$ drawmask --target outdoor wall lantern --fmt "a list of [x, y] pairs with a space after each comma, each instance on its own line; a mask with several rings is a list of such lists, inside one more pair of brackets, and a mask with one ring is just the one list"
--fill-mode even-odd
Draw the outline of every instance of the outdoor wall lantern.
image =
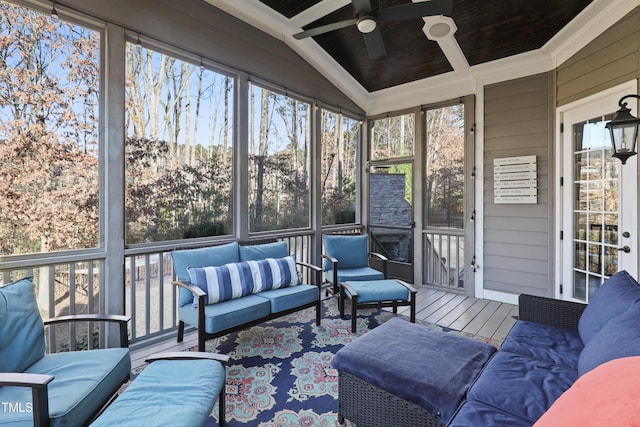
[[632, 115], [624, 100], [628, 98], [633, 98], [640, 99], [640, 95], [626, 95], [619, 100], [620, 109], [616, 113], [615, 117], [604, 126], [609, 129], [614, 150], [612, 157], [619, 158], [622, 164], [626, 164], [626, 160], [633, 155], [637, 154], [635, 150], [637, 141], [638, 127], [640, 120]]

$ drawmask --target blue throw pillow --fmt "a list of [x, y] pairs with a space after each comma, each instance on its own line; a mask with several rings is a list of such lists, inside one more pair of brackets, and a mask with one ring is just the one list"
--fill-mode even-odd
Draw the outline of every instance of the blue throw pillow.
[[[188, 267], [194, 267], [217, 266], [240, 261], [239, 252], [239, 245], [236, 241], [230, 243], [216, 246], [194, 249], [175, 250], [171, 254], [173, 261], [174, 270], [178, 280], [182, 282], [189, 282], [190, 278]], [[178, 298], [178, 305], [183, 306], [193, 302], [193, 294], [180, 286]]]
[[[271, 258], [226, 264], [222, 266], [200, 267], [192, 267], [188, 268], [191, 283], [207, 293], [205, 304], [213, 304], [223, 301], [234, 299], [267, 290], [294, 286], [300, 283], [294, 256], [275, 259]], [[194, 298], [193, 307], [197, 308], [197, 300]]]
[[582, 375], [587, 372], [606, 362], [623, 357], [634, 356], [640, 356], [640, 323], [640, 304], [635, 304], [622, 314], [612, 319], [607, 323], [603, 327], [586, 345], [580, 355], [578, 363], [578, 374]]
[[579, 319], [578, 327], [578, 331], [582, 340], [585, 345], [606, 325], [609, 320], [618, 316], [624, 312], [633, 304], [640, 301], [640, 284], [624, 270], [615, 274], [605, 281], [595, 293]]
[[[365, 267], [369, 267], [368, 240], [368, 235], [323, 235], [324, 249], [324, 253], [338, 259], [338, 269], [347, 269]], [[324, 264], [323, 270], [326, 271], [332, 269], [332, 263], [327, 259]]]

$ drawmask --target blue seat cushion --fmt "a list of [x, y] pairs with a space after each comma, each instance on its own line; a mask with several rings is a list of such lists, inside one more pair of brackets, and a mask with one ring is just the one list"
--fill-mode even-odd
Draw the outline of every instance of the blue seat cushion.
[[[345, 269], [339, 268], [338, 271], [338, 278], [337, 276], [338, 283], [349, 281], [384, 280], [384, 274], [379, 271], [369, 267], [361, 267], [359, 268]], [[333, 282], [333, 270], [328, 270], [326, 274], [326, 278], [329, 282]]]
[[[400, 300], [409, 300], [409, 290], [395, 280], [374, 280], [372, 281], [349, 281], [345, 282], [352, 290], [358, 294], [358, 302], [361, 303]], [[345, 293], [351, 298], [351, 293], [345, 288]]]
[[[48, 374], [56, 377], [48, 386], [50, 419], [52, 427], [84, 425], [100, 409], [129, 377], [131, 368], [129, 350], [125, 348], [114, 348], [86, 351], [79, 351], [48, 354], [25, 371], [27, 373]], [[0, 402], [20, 402], [24, 408], [26, 403], [32, 401], [31, 389], [24, 387], [0, 387]], [[6, 411], [0, 417], [0, 424], [33, 426], [32, 413], [10, 412]]]
[[287, 242], [284, 241], [278, 242], [255, 245], [240, 245], [239, 247], [240, 261], [258, 260], [268, 258], [283, 258], [288, 256], [289, 254]]
[[605, 324], [611, 319], [621, 314], [625, 311], [632, 305], [640, 301], [640, 284], [632, 277], [624, 270], [615, 274], [605, 281], [594, 294], [579, 320], [578, 329], [585, 346]]
[[468, 393], [468, 400], [475, 400], [496, 408], [533, 423], [549, 408], [556, 399], [574, 383], [577, 378], [577, 371], [501, 350], [489, 362], [478, 379]]
[[[210, 334], [215, 333], [253, 321], [266, 316], [270, 314], [270, 304], [268, 300], [253, 294], [242, 298], [225, 301], [215, 304], [208, 305], [204, 307], [205, 315], [205, 332]], [[198, 326], [198, 309], [193, 308], [190, 304], [185, 306], [179, 307], [178, 312], [180, 320], [192, 326]]]
[[377, 387], [401, 398], [416, 404], [438, 418], [445, 424], [449, 421], [462, 401], [469, 387], [476, 378], [486, 362], [496, 351], [495, 347], [464, 337], [434, 330], [397, 318], [393, 318], [350, 343], [338, 351], [331, 362], [335, 369], [349, 373]]
[[517, 321], [510, 331], [500, 347], [500, 351], [506, 351], [539, 360], [573, 369], [577, 369], [579, 356], [584, 347], [578, 332], [527, 321]]
[[44, 356], [45, 350], [44, 326], [38, 309], [34, 286], [30, 277], [0, 287], [0, 372], [22, 372]]
[[586, 345], [579, 358], [578, 371], [580, 376], [602, 364], [611, 360], [631, 356], [640, 356], [640, 305], [636, 304], [631, 307], [625, 312], [607, 322], [604, 326]]
[[447, 427], [531, 427], [531, 422], [509, 413], [504, 412], [497, 408], [492, 407], [477, 401], [472, 400], [464, 402], [463, 404]]
[[[338, 259], [338, 269], [347, 269], [365, 267], [369, 266], [368, 239], [368, 235], [323, 235], [324, 253]], [[325, 260], [323, 270], [328, 270], [332, 268], [332, 264], [330, 260]]]
[[317, 302], [319, 298], [319, 291], [317, 286], [302, 284], [297, 286], [278, 289], [269, 290], [261, 292], [255, 295], [270, 301], [271, 313], [277, 313], [309, 303]]
[[[190, 278], [188, 270], [189, 267], [196, 267], [217, 266], [240, 261], [239, 252], [239, 245], [236, 241], [230, 243], [216, 246], [194, 249], [176, 250], [171, 253], [175, 273], [178, 280], [184, 283], [190, 283]], [[191, 303], [194, 295], [187, 290], [180, 288], [178, 304], [181, 306]]]
[[126, 389], [100, 416], [91, 426], [96, 427], [118, 426], [123, 427], [136, 427], [146, 425], [180, 427], [202, 426], [206, 424], [217, 397], [225, 381], [225, 369], [220, 362], [210, 360], [161, 360], [152, 363], [141, 372]]

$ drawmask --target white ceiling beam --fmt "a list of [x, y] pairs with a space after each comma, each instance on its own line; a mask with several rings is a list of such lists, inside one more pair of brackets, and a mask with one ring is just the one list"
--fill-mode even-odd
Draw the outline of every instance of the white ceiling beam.
[[440, 48], [455, 71], [466, 71], [470, 68], [467, 60], [455, 37], [455, 33], [457, 30], [457, 26], [452, 18], [443, 16], [431, 16], [429, 17], [423, 17], [424, 22], [423, 31], [428, 39], [437, 42]]

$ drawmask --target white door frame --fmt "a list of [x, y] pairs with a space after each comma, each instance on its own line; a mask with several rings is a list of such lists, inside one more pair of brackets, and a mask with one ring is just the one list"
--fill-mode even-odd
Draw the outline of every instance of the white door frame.
[[[596, 116], [610, 114], [618, 109], [618, 101], [625, 95], [637, 93], [637, 80], [632, 80], [558, 108], [556, 112], [556, 145], [555, 152], [556, 158], [555, 167], [556, 177], [564, 177], [564, 187], [560, 182], [560, 178], [556, 179], [556, 216], [555, 220], [557, 224], [555, 252], [555, 285], [554, 294], [557, 299], [572, 299], [567, 289], [562, 295], [559, 288], [563, 283], [563, 267], [573, 265], [572, 260], [566, 258], [573, 256], [573, 233], [572, 214], [573, 206], [565, 207], [565, 191], [573, 191], [572, 176], [564, 176], [566, 161], [572, 160], [572, 131], [570, 125], [564, 126], [564, 132], [560, 132], [563, 122], [568, 124], [590, 119]], [[627, 167], [622, 167], [621, 172], [622, 185], [630, 182], [634, 189], [633, 200], [621, 201], [619, 208], [621, 219], [626, 211], [635, 217], [635, 212], [637, 208], [637, 169], [638, 159], [634, 157], [627, 162]], [[624, 257], [624, 265], [634, 277], [638, 274], [638, 241], [637, 230], [630, 230], [632, 234], [631, 238], [620, 243], [631, 247], [631, 252]], [[628, 106], [632, 110], [632, 114], [637, 115], [636, 102], [630, 102]], [[560, 238], [562, 230], [564, 235], [564, 239]], [[628, 167], [632, 165], [637, 167]]]

